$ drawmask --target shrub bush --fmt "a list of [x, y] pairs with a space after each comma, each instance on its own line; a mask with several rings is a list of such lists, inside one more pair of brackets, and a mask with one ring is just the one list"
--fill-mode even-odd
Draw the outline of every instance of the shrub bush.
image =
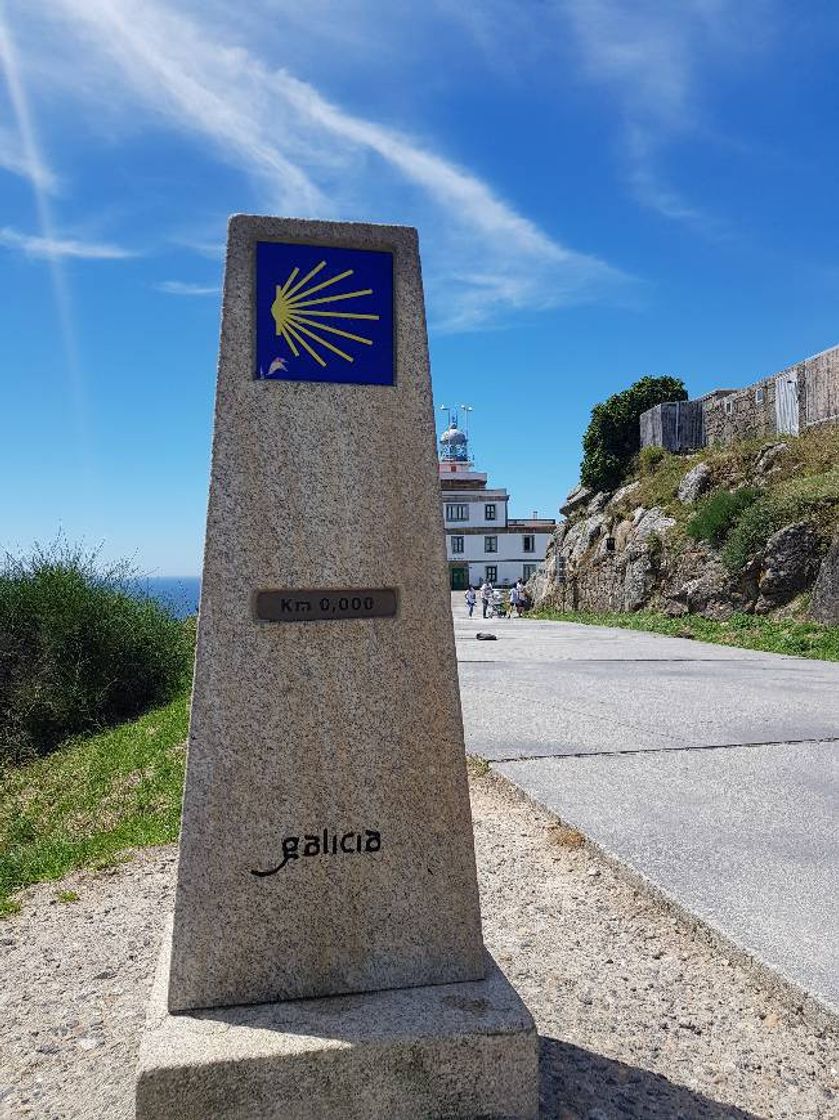
[[641, 449], [638, 455], [638, 473], [643, 477], [649, 477], [655, 473], [667, 456], [667, 453], [664, 448], [656, 446], [649, 446]]
[[583, 458], [580, 475], [582, 484], [596, 490], [609, 490], [618, 487], [626, 476], [633, 460], [640, 450], [639, 418], [644, 411], [660, 403], [687, 399], [688, 395], [682, 380], [668, 376], [658, 377], [647, 376], [638, 380], [628, 389], [612, 396], [594, 407], [588, 427], [583, 438]]
[[125, 564], [101, 571], [95, 554], [73, 549], [60, 541], [47, 550], [38, 550], [28, 559], [7, 558], [0, 574], [0, 760], [18, 761], [36, 754], [46, 754], [71, 735], [121, 722], [172, 698], [187, 682], [191, 659], [190, 632], [154, 600], [129, 594], [132, 573]]
[[686, 526], [686, 534], [696, 540], [703, 540], [718, 548], [726, 539], [729, 533], [747, 508], [757, 501], [761, 492], [753, 488], [744, 487], [734, 491], [718, 490], [704, 500]]
[[722, 551], [721, 557], [726, 567], [733, 572], [741, 571], [753, 555], [764, 548], [768, 539], [786, 520], [783, 510], [768, 496], [758, 498], [744, 510], [729, 534]]

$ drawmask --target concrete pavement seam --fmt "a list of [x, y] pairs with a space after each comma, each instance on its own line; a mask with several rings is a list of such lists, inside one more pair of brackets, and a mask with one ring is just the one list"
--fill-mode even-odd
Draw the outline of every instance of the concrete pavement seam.
[[746, 968], [758, 982], [765, 984], [787, 1009], [798, 1015], [817, 1031], [828, 1033], [839, 1041], [839, 1009], [830, 1005], [754, 953], [736, 943], [728, 934], [706, 918], [694, 912], [630, 863], [593, 839], [573, 821], [560, 815], [511, 778], [495, 769], [496, 760], [480, 759], [489, 764], [488, 776], [521, 800], [542, 812], [556, 822], [577, 832], [583, 837], [585, 846], [616, 871], [628, 883], [661, 903], [666, 910], [687, 923], [688, 927], [708, 945]]
[[673, 754], [695, 751], [729, 750], [741, 748], [755, 748], [772, 746], [827, 745], [839, 743], [839, 737], [799, 739], [786, 739], [771, 741], [744, 742], [721, 744], [697, 744], [681, 747], [660, 747], [638, 748], [608, 751], [593, 749], [559, 755], [549, 754], [519, 755], [500, 758], [486, 759], [491, 764], [525, 762], [529, 761], [573, 759], [582, 758], [618, 757], [626, 755], [643, 755], [660, 753]]

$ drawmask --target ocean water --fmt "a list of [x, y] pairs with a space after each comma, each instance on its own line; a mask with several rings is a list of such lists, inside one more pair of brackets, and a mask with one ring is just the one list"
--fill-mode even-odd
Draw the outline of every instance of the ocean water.
[[172, 577], [168, 576], [156, 576], [154, 577], [142, 577], [137, 580], [137, 588], [140, 593], [156, 599], [169, 609], [175, 617], [182, 619], [198, 612], [201, 579], [197, 576]]

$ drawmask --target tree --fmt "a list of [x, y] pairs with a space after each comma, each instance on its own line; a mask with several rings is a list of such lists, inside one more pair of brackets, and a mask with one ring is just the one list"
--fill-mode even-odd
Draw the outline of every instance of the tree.
[[596, 490], [612, 490], [622, 483], [640, 446], [639, 418], [643, 412], [657, 404], [672, 401], [686, 400], [689, 396], [681, 379], [668, 376], [656, 377], [644, 376], [626, 390], [610, 397], [593, 408], [590, 422], [583, 438], [583, 457], [580, 476], [582, 484]]

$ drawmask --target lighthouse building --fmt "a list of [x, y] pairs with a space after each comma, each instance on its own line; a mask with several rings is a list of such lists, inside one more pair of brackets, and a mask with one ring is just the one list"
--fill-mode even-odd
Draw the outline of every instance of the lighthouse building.
[[541, 518], [513, 519], [508, 516], [509, 495], [506, 489], [488, 487], [488, 474], [476, 471], [469, 454], [467, 433], [459, 428], [456, 414], [439, 439], [439, 471], [451, 589], [458, 590], [480, 585], [486, 580], [498, 586], [510, 586], [520, 579], [525, 581], [542, 566], [548, 543], [556, 524], [555, 519]]

